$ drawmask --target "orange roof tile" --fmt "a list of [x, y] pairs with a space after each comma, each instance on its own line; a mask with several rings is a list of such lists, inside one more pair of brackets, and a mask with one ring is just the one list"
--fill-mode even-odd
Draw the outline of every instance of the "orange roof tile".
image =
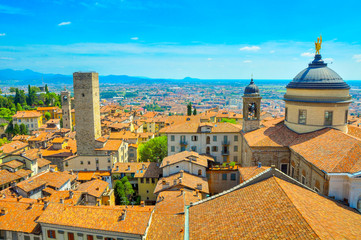
[[19, 111], [14, 115], [11, 117], [16, 118], [37, 118], [43, 115], [39, 112], [35, 110], [31, 110], [33, 111]]
[[194, 164], [206, 167], [208, 167], [208, 161], [214, 161], [214, 159], [210, 157], [202, 155], [199, 154], [199, 153], [191, 151], [182, 151], [182, 152], [171, 155], [164, 158], [162, 162], [160, 167], [162, 168], [168, 165], [170, 165], [178, 163], [183, 161], [190, 162]]
[[117, 173], [134, 173], [134, 177], [137, 178], [142, 178], [146, 177], [151, 178], [159, 178], [159, 177], [162, 173], [162, 171], [159, 166], [158, 163], [152, 162], [134, 162], [126, 163], [116, 162], [112, 170], [112, 174]]
[[86, 192], [90, 195], [99, 198], [106, 190], [109, 184], [110, 183], [97, 179], [83, 183], [79, 185], [77, 191]]

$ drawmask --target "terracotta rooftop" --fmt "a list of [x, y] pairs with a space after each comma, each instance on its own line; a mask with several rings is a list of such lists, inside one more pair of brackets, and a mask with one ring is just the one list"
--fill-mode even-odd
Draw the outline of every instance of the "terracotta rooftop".
[[121, 146], [123, 142], [122, 140], [109, 140], [105, 143], [104, 147], [100, 148], [95, 148], [95, 150], [100, 151], [118, 151]]
[[264, 180], [214, 197], [197, 203], [189, 208], [189, 239], [269, 239], [273, 238], [286, 239], [357, 239], [361, 232], [359, 225], [361, 221], [361, 215], [354, 210], [318, 194], [306, 188], [291, 183], [274, 176], [270, 176]]
[[5, 214], [3, 215], [0, 214], [0, 223], [1, 221], [0, 228], [2, 230], [9, 231], [26, 233], [41, 234], [40, 225], [36, 221], [39, 216], [43, 213], [44, 205], [37, 203], [27, 203], [4, 199], [0, 199], [0, 209], [5, 211]]
[[170, 176], [161, 178], [157, 183], [156, 187], [154, 191], [154, 194], [158, 194], [162, 191], [174, 189], [187, 188], [193, 190], [199, 190], [199, 192], [205, 193], [209, 193], [209, 189], [207, 179], [205, 178], [199, 177], [185, 172], [184, 173], [182, 169], [181, 172], [171, 175]]
[[162, 162], [160, 167], [162, 168], [168, 165], [170, 165], [178, 163], [184, 161], [193, 163], [201, 166], [208, 167], [208, 161], [214, 161], [213, 158], [207, 156], [201, 155], [199, 153], [191, 151], [182, 151], [182, 152], [171, 155], [164, 158]]
[[0, 147], [0, 151], [1, 151], [6, 154], [13, 153], [18, 151], [26, 147], [28, 147], [28, 144], [20, 141], [14, 141], [3, 145]]
[[6, 166], [11, 168], [14, 169], [15, 169], [21, 166], [26, 165], [24, 163], [18, 160], [12, 160], [8, 162], [2, 164], [2, 166]]
[[10, 183], [14, 181], [16, 181], [22, 178], [21, 176], [20, 176], [15, 173], [13, 173], [7, 170], [0, 170], [0, 186], [5, 184]]
[[[77, 203], [81, 200], [82, 192], [76, 191], [54, 191], [51, 195], [51, 196], [46, 199], [50, 202], [59, 203], [60, 203], [60, 199], [63, 199], [65, 205], [66, 204], [72, 205], [79, 204]], [[70, 192], [74, 193], [71, 196]]]
[[85, 192], [94, 197], [99, 198], [106, 190], [109, 184], [110, 183], [97, 179], [83, 183], [78, 186], [77, 191]]
[[159, 178], [159, 177], [162, 173], [162, 171], [158, 165], [158, 163], [152, 162], [136, 162], [126, 163], [116, 162], [112, 170], [112, 174], [117, 173], [134, 173], [134, 177], [137, 178], [142, 178], [146, 177], [151, 178]]
[[[98, 230], [117, 232], [141, 235], [145, 233], [151, 213], [154, 207], [150, 206], [140, 207], [136, 206], [132, 207], [116, 206], [111, 207], [109, 206], [69, 206], [62, 204], [50, 203], [44, 212], [38, 220], [39, 223], [56, 224], [56, 225]], [[125, 219], [121, 221], [121, 216], [124, 209], [126, 210]], [[88, 216], [86, 217], [78, 217], [80, 216]]]
[[238, 170], [240, 174], [240, 183], [241, 183], [250, 179], [261, 173], [270, 168], [271, 167], [266, 167], [260, 166], [262, 167], [255, 166], [251, 166], [253, 167], [239, 167]]
[[16, 118], [37, 118], [43, 115], [39, 112], [35, 110], [31, 110], [33, 111], [19, 111], [14, 115], [11, 117]]

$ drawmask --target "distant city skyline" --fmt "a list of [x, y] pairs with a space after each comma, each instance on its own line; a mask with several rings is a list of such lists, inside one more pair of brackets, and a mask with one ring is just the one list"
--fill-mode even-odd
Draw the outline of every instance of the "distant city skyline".
[[325, 61], [345, 80], [361, 80], [361, 23], [358, 11], [361, 7], [361, 2], [352, 0], [342, 4], [338, 1], [303, 1], [299, 2], [279, 1], [275, 2], [267, 1], [203, 1], [177, 0], [173, 1], [137, 0], [78, 1], [70, 0], [60, 1], [26, 0], [14, 1], [0, 1], [0, 69], [9, 68], [19, 70], [29, 69], [44, 73], [57, 73], [69, 75], [76, 71], [95, 71], [102, 75], [124, 75], [157, 78], [180, 78], [189, 77], [205, 79], [249, 79], [253, 73], [255, 79], [291, 79], [312, 60], [314, 53], [314, 42], [321, 33], [323, 37], [321, 53]]

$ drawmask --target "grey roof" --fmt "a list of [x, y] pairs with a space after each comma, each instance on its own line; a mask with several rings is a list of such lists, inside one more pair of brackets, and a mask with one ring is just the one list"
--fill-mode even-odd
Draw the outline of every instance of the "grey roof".
[[249, 85], [247, 86], [246, 87], [244, 91], [244, 94], [257, 94], [259, 93], [259, 89], [257, 85], [254, 82], [252, 78], [251, 81]]
[[292, 88], [313, 89], [350, 89], [349, 85], [333, 70], [327, 67], [327, 63], [323, 62], [321, 55], [317, 54], [314, 59], [309, 65], [309, 67], [300, 72], [293, 80], [293, 81], [288, 84], [286, 88]]

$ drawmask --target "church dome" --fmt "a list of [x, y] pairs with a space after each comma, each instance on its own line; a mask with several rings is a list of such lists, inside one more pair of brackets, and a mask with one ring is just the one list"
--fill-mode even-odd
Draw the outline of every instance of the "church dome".
[[249, 85], [245, 88], [244, 93], [245, 94], [259, 94], [259, 89], [258, 87], [254, 82], [252, 78], [251, 81]]
[[350, 89], [349, 85], [334, 71], [327, 67], [327, 63], [324, 63], [320, 54], [316, 54], [314, 60], [309, 64], [308, 68], [305, 69], [295, 76], [294, 80], [288, 84], [286, 88], [310, 89]]

